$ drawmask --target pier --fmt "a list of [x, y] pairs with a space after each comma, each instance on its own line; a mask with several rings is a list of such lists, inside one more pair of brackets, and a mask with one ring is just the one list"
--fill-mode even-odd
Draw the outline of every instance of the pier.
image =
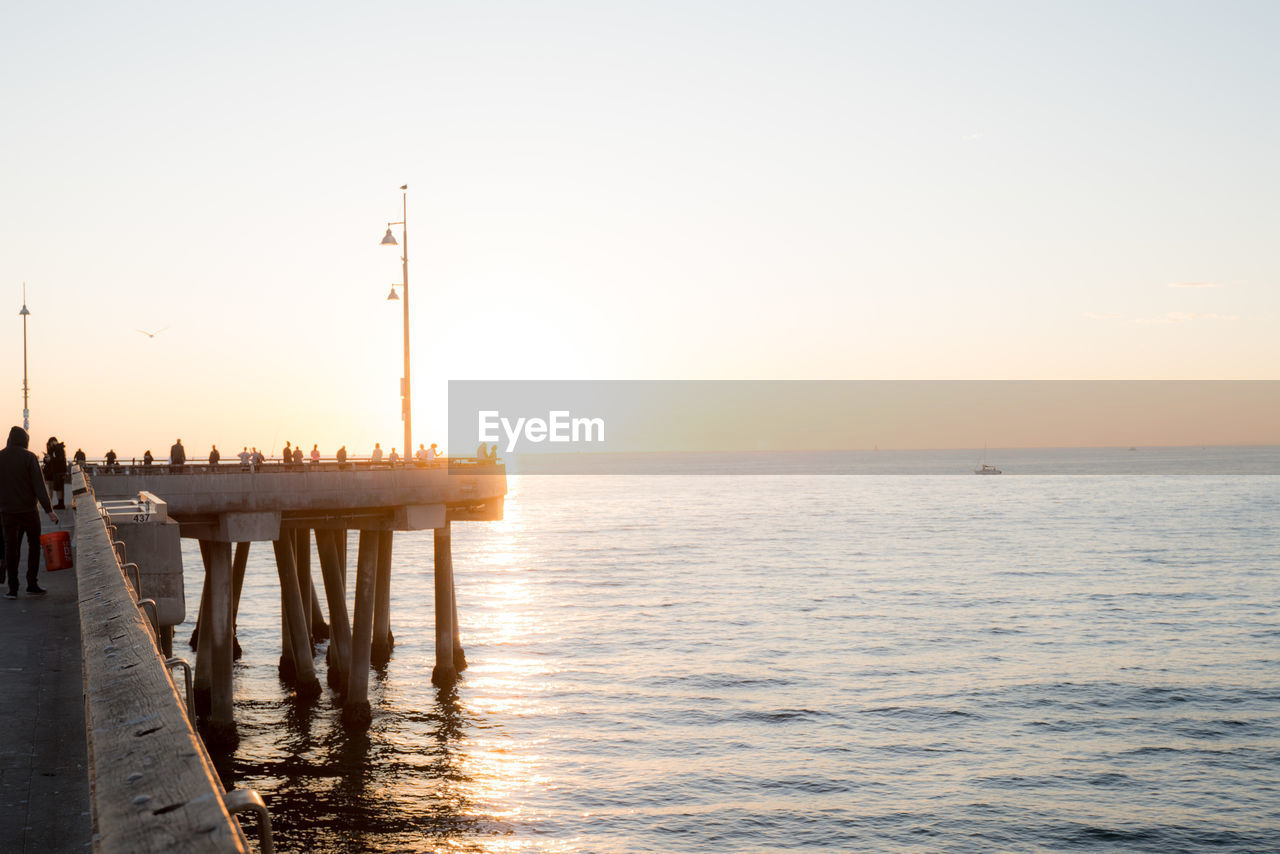
[[[129, 563], [137, 563], [145, 598], [156, 598], [156, 626], [162, 647], [171, 652], [172, 627], [184, 621], [171, 587], [181, 581], [181, 565], [173, 566], [178, 537], [199, 540], [205, 577], [198, 605], [195, 701], [210, 748], [232, 746], [236, 741], [231, 677], [236, 644], [234, 624], [251, 544], [271, 543], [281, 592], [281, 674], [304, 700], [321, 692], [313, 651], [316, 640], [330, 639], [325, 680], [342, 697], [343, 721], [356, 729], [369, 724], [368, 677], [370, 665], [387, 661], [395, 644], [390, 609], [395, 531], [433, 530], [437, 651], [432, 678], [437, 685], [451, 685], [466, 665], [458, 619], [452, 566], [451, 527], [454, 522], [501, 520], [506, 486], [505, 467], [498, 463], [457, 458], [430, 465], [380, 465], [328, 462], [243, 468], [239, 465], [92, 466], [87, 476], [103, 506], [144, 496], [155, 498], [144, 510], [112, 517]], [[352, 610], [348, 612], [347, 534], [358, 531]], [[312, 571], [313, 547], [329, 616], [326, 622]]]
[[[51, 576], [44, 600], [18, 600], [2, 631], [14, 675], [0, 705], [8, 721], [0, 744], [5, 762], [0, 846], [5, 850], [53, 852], [91, 849], [102, 852], [271, 850], [270, 820], [261, 798], [249, 790], [224, 791], [209, 757], [237, 744], [232, 685], [236, 614], [252, 544], [271, 542], [280, 584], [282, 645], [279, 670], [303, 703], [321, 693], [314, 642], [327, 636], [326, 680], [341, 701], [343, 723], [352, 730], [369, 726], [368, 690], [370, 666], [393, 655], [394, 532], [431, 529], [434, 533], [436, 652], [433, 683], [450, 686], [466, 666], [453, 581], [451, 526], [455, 522], [501, 519], [506, 488], [505, 467], [489, 461], [453, 460], [425, 467], [327, 463], [242, 469], [235, 466], [75, 467], [62, 529], [73, 532], [76, 568]], [[205, 573], [194, 610], [183, 584], [180, 538], [198, 539]], [[172, 655], [173, 627], [198, 615], [195, 667]], [[236, 813], [255, 813], [259, 844], [250, 846]], [[349, 585], [347, 545], [349, 532], [357, 531], [354, 583]], [[321, 571], [318, 586], [311, 572], [313, 548]]]

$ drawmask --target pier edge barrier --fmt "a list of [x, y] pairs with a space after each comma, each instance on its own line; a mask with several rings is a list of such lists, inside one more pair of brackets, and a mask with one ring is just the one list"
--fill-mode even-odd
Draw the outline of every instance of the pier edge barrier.
[[150, 628], [131, 591], [90, 483], [79, 467], [73, 467], [72, 478], [76, 544], [76, 568], [81, 629], [93, 851], [103, 854], [174, 851], [209, 852], [249, 852], [246, 837], [224, 802], [227, 796], [201, 741], [192, 729], [185, 710]]

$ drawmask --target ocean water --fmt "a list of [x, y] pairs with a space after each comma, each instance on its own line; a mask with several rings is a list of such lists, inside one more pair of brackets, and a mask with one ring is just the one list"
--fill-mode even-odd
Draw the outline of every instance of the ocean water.
[[[332, 693], [300, 706], [277, 677], [279, 592], [269, 546], [253, 546], [238, 630], [245, 653], [234, 674], [241, 745], [223, 764], [227, 783], [259, 789], [271, 810], [279, 850], [321, 852], [477, 851], [624, 852], [905, 851], [1280, 851], [1280, 593], [1276, 563], [1280, 478], [1273, 476], [1089, 477], [512, 476], [504, 521], [453, 526], [458, 608], [470, 667], [452, 691], [433, 688], [431, 533], [396, 534], [393, 589], [394, 658], [370, 681], [374, 721], [367, 734], [346, 735]], [[199, 591], [199, 554], [189, 542], [184, 551], [189, 589]]]

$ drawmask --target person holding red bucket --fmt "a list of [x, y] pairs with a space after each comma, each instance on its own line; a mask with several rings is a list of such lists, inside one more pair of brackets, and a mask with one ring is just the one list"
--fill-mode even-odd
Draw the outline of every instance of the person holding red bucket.
[[3, 519], [4, 556], [8, 591], [5, 598], [16, 599], [18, 591], [18, 567], [21, 537], [25, 535], [28, 541], [27, 591], [29, 595], [42, 595], [46, 592], [37, 583], [40, 549], [40, 520], [36, 508], [37, 502], [54, 524], [58, 524], [58, 515], [51, 505], [37, 457], [28, 450], [30, 436], [20, 427], [14, 426], [10, 431], [6, 447], [0, 451], [0, 515]]

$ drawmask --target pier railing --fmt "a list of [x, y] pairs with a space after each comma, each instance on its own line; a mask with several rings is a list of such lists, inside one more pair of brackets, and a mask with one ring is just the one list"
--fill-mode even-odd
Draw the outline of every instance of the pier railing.
[[277, 472], [376, 470], [399, 469], [447, 469], [451, 471], [480, 471], [487, 467], [503, 466], [500, 461], [469, 457], [439, 457], [430, 462], [400, 459], [393, 463], [385, 458], [374, 460], [366, 457], [350, 458], [340, 463], [334, 458], [323, 458], [318, 462], [307, 460], [297, 463], [268, 459], [259, 464], [243, 464], [237, 459], [224, 459], [212, 464], [206, 459], [189, 459], [178, 466], [158, 459], [149, 464], [135, 458], [119, 458], [112, 464], [104, 459], [87, 459], [83, 465], [89, 475], [143, 473], [149, 474], [188, 473], [231, 474], [249, 471], [270, 473]]
[[198, 736], [193, 730], [184, 703], [172, 681], [150, 625], [123, 571], [117, 549], [91, 490], [78, 466], [72, 476], [76, 539], [76, 567], [80, 609], [89, 772], [94, 833], [92, 850], [106, 854], [172, 851], [211, 852], [248, 852], [245, 838], [231, 812], [261, 805], [261, 800], [250, 792], [225, 792]]

